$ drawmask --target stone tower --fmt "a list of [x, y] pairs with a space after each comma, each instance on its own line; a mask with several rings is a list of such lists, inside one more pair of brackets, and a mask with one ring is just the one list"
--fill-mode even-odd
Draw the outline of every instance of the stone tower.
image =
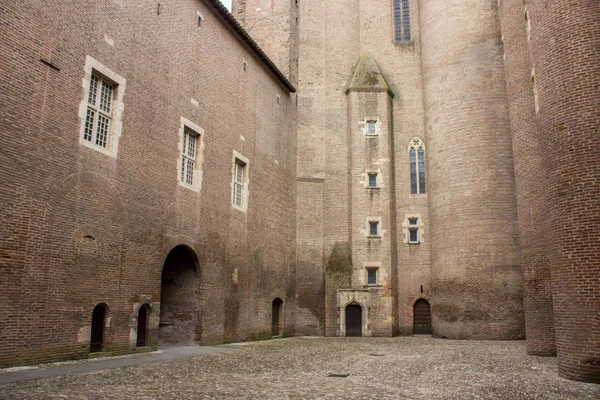
[[[524, 258], [528, 275], [526, 288], [527, 323], [539, 329], [528, 329], [529, 350], [549, 351], [553, 350], [550, 321], [539, 321], [551, 314], [548, 305], [551, 286], [559, 372], [565, 378], [600, 383], [600, 258], [597, 253], [600, 246], [600, 187], [600, 116], [598, 112], [600, 77], [600, 3], [596, 1], [548, 2], [539, 0], [513, 1], [502, 0], [501, 4], [502, 30], [507, 48], [506, 67], [509, 73], [508, 86], [511, 93], [511, 118], [516, 121], [514, 134], [523, 138], [515, 143], [516, 164], [522, 181], [542, 181], [544, 190], [543, 198], [536, 184], [533, 195], [538, 197], [545, 215], [528, 219], [532, 226], [527, 227], [521, 222], [521, 237], [533, 230], [544, 231], [543, 239], [547, 242], [549, 262], [535, 255], [544, 243], [526, 239], [532, 258]], [[523, 152], [527, 147], [533, 151], [535, 168], [528, 168], [528, 155]], [[524, 112], [518, 103], [525, 99], [529, 100]], [[519, 193], [519, 200], [527, 195]], [[545, 220], [543, 227], [536, 226]], [[529, 118], [528, 125], [522, 121]]]

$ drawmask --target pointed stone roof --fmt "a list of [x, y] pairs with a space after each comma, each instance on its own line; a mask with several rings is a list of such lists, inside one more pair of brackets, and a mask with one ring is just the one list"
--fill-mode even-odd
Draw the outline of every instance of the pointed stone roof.
[[394, 93], [388, 85], [375, 60], [370, 53], [366, 52], [362, 56], [356, 68], [347, 90], [347, 93], [351, 91], [360, 91], [364, 92], [375, 91], [387, 91], [390, 96], [394, 98]]

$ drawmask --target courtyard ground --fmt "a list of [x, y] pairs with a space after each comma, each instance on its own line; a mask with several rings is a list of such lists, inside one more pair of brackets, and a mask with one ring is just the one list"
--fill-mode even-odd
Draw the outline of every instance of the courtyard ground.
[[[179, 355], [164, 349], [164, 360], [149, 359], [150, 355], [128, 357], [112, 360], [111, 369], [0, 385], [0, 399], [189, 399], [222, 398], [279, 399], [586, 399], [600, 400], [600, 386], [562, 379], [557, 376], [556, 359], [532, 357], [525, 355], [525, 341], [456, 341], [420, 336], [400, 338], [293, 338], [220, 346], [214, 351], [198, 351], [192, 346], [188, 356], [178, 348]], [[92, 364], [99, 361], [85, 361], [39, 369], [58, 374], [65, 373], [64, 365], [76, 370], [84, 366], [96, 365], [86, 371], [106, 367], [110, 364]], [[14, 372], [0, 373], [0, 383], [2, 377], [17, 376]]]

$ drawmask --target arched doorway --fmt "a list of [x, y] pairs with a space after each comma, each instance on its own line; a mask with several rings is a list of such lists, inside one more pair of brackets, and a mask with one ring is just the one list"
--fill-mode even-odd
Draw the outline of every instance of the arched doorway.
[[280, 298], [275, 298], [272, 303], [272, 333], [271, 331], [272, 336], [276, 336], [281, 335], [281, 331], [283, 326], [283, 312], [282, 308], [283, 302]]
[[136, 347], [146, 347], [148, 340], [148, 322], [149, 306], [145, 304], [139, 308], [137, 323], [137, 336]]
[[431, 334], [432, 331], [431, 326], [431, 311], [430, 304], [426, 301], [428, 300], [420, 299], [414, 304], [414, 334]]
[[91, 328], [90, 347], [90, 352], [101, 352], [103, 344], [106, 309], [103, 304], [99, 304], [93, 309], [92, 316]]
[[166, 259], [163, 267], [161, 283], [161, 298], [159, 332], [159, 343], [171, 345], [192, 344], [199, 340], [199, 316], [200, 304], [198, 292], [199, 288], [199, 279], [197, 275], [197, 258], [193, 250], [186, 246], [180, 245], [172, 249]]
[[346, 307], [345, 311], [346, 327], [346, 337], [362, 337], [362, 308], [357, 304], [351, 304]]

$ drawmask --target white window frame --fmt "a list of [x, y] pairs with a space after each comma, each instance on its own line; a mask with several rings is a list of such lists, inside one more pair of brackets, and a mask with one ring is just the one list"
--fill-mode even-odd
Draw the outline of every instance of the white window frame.
[[[359, 127], [363, 132], [364, 136], [371, 138], [379, 136], [381, 133], [381, 122], [379, 117], [375, 116], [368, 116], [358, 123]], [[369, 126], [373, 126], [371, 125], [374, 124], [375, 129], [374, 133], [369, 131]]]
[[[201, 188], [203, 175], [202, 167], [204, 159], [204, 143], [205, 131], [199, 126], [186, 118], [181, 117], [179, 133], [178, 148], [177, 173], [177, 178], [179, 185], [196, 192], [199, 192]], [[189, 144], [189, 134], [196, 136], [195, 147], [193, 156], [194, 158], [194, 166], [191, 172], [193, 178], [191, 184], [184, 179], [184, 174], [188, 174], [188, 163], [184, 163], [185, 159], [191, 158], [191, 155], [183, 155], [189, 149], [185, 141]]]
[[[248, 191], [249, 183], [249, 159], [237, 152], [233, 150], [232, 176], [231, 189], [232, 197], [231, 199], [232, 207], [241, 211], [246, 212], [248, 207], [249, 189]], [[236, 181], [236, 173], [238, 164], [242, 166], [242, 183]], [[241, 205], [236, 203], [236, 195], [238, 190], [241, 190]]]
[[[126, 85], [126, 80], [98, 61], [88, 55], [84, 67], [84, 76], [82, 80], [82, 89], [83, 93], [82, 100], [79, 107], [80, 131], [79, 140], [80, 144], [104, 154], [113, 158], [117, 158], [118, 146], [122, 131], [122, 120], [124, 107], [123, 101]], [[113, 86], [112, 99], [109, 112], [99, 109], [100, 102], [102, 82]], [[99, 114], [108, 120], [106, 146], [97, 145], [96, 142]], [[94, 125], [91, 140], [85, 139], [86, 125], [88, 110], [95, 112]], [[98, 78], [99, 84], [95, 101], [92, 105], [89, 100], [92, 77]]]

